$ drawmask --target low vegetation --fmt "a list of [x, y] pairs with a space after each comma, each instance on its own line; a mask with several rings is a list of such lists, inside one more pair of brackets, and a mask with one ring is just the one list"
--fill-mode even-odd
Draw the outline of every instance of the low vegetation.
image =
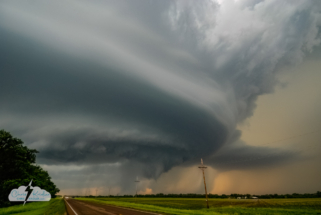
[[23, 202], [19, 205], [12, 206], [4, 208], [0, 208], [0, 215], [11, 215], [9, 214], [16, 215], [65, 215], [67, 214], [65, 208], [65, 204], [63, 199], [61, 198], [54, 198], [56, 199], [52, 199], [48, 202], [36, 202], [26, 203], [23, 207]]
[[[208, 193], [208, 198], [220, 198], [218, 199], [236, 198], [240, 197], [241, 198], [245, 198], [249, 199], [253, 197], [259, 197], [257, 198], [261, 199], [290, 198], [321, 198], [321, 192], [317, 191], [316, 193], [307, 193], [301, 194], [297, 193], [289, 194], [266, 194], [262, 195], [240, 194], [233, 194], [229, 195], [223, 194], [221, 195]], [[143, 195], [141, 194], [137, 195], [137, 198], [201, 198], [205, 199], [205, 194], [188, 193], [186, 194], [167, 194], [160, 193], [156, 194], [147, 194]], [[98, 196], [102, 198], [107, 197], [127, 198], [134, 197], [136, 197], [132, 195], [114, 196], [110, 195], [112, 196]], [[96, 198], [96, 196], [89, 195], [91, 196], [85, 196], [91, 198]], [[82, 196], [77, 196], [80, 197]]]
[[206, 203], [204, 199], [178, 198], [76, 198], [79, 200], [91, 201], [96, 203], [113, 205], [155, 212], [168, 214], [187, 215], [191, 214], [195, 215], [214, 214], [231, 214], [235, 215], [240, 214], [282, 214], [321, 214], [321, 198], [307, 199], [267, 199], [263, 200], [245, 199], [210, 199], [209, 201], [210, 209], [206, 209]]

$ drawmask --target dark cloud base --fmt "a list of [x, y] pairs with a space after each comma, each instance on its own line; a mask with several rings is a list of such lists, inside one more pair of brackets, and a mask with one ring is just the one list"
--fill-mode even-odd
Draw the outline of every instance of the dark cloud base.
[[[27, 145], [39, 149], [38, 163], [61, 166], [85, 166], [80, 172], [84, 173], [93, 169], [99, 172], [111, 171], [123, 176], [115, 179], [123, 183], [135, 174], [148, 178], [156, 178], [173, 167], [181, 165], [196, 165], [201, 157], [210, 165], [223, 171], [238, 168], [247, 169], [273, 165], [293, 159], [297, 155], [280, 150], [249, 146], [239, 141], [240, 133], [236, 129], [237, 125], [254, 114], [257, 98], [261, 95], [272, 92], [278, 82], [276, 77], [282, 67], [295, 64], [320, 44], [320, 3], [316, 1], [284, 2], [282, 7], [272, 1], [249, 0], [236, 3], [229, 2], [224, 5], [211, 1], [163, 1], [156, 3], [148, 1], [87, 2], [67, 3], [62, 8], [59, 2], [39, 2], [33, 5], [26, 3], [2, 2], [0, 9], [0, 127], [23, 139]], [[263, 159], [243, 165], [231, 161], [259, 157]], [[226, 14], [218, 12], [225, 7]]]
[[[5, 42], [1, 44], [1, 52], [4, 60], [2, 64], [3, 69], [0, 96], [2, 101], [1, 112], [18, 116], [23, 115], [32, 124], [33, 122], [40, 126], [51, 125], [48, 121], [42, 120], [43, 116], [50, 115], [58, 120], [59, 124], [63, 127], [65, 123], [70, 123], [75, 125], [63, 131], [59, 130], [59, 125], [45, 136], [36, 133], [27, 143], [41, 139], [47, 143], [38, 156], [38, 162], [51, 163], [98, 163], [113, 162], [125, 159], [138, 161], [150, 166], [161, 166], [163, 171], [167, 171], [173, 167], [191, 159], [206, 156], [220, 148], [224, 143], [228, 134], [223, 124], [209, 114], [185, 101], [165, 93], [152, 86], [134, 79], [122, 76], [117, 70], [97, 66], [93, 63], [63, 55], [26, 39], [2, 30], [2, 34]], [[116, 122], [114, 127], [127, 128], [126, 124], [135, 125], [144, 132], [155, 131], [166, 134], [166, 138], [161, 136], [154, 140], [121, 140], [109, 140], [109, 136], [100, 134], [91, 127], [89, 122], [83, 121], [83, 128], [78, 128], [80, 124], [75, 124], [67, 118], [69, 114], [101, 121]], [[75, 149], [75, 144], [79, 142], [85, 142], [81, 149]], [[22, 134], [28, 133], [30, 128], [25, 128]], [[148, 173], [145, 177], [151, 177], [154, 173]]]

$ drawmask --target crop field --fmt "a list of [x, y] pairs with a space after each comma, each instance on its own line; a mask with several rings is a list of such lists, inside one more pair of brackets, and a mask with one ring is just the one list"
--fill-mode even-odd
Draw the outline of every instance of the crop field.
[[64, 215], [66, 214], [64, 200], [61, 198], [54, 198], [56, 199], [52, 199], [48, 202], [38, 202], [26, 203], [23, 207], [23, 203], [19, 205], [12, 206], [4, 208], [0, 208], [0, 215], [7, 215], [11, 214], [16, 215]]
[[307, 199], [262, 199], [258, 200], [248, 199], [209, 199], [209, 203], [210, 209], [206, 209], [206, 202], [204, 199], [178, 198], [76, 198], [80, 200], [93, 201], [97, 203], [114, 205], [162, 213], [167, 214], [187, 215], [192, 214], [198, 215], [209, 214], [287, 214], [321, 214], [321, 198]]

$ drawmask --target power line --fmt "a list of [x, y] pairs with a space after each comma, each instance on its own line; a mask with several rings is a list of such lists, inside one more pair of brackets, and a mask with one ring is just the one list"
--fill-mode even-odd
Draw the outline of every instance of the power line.
[[284, 141], [287, 140], [293, 139], [303, 136], [319, 132], [321, 129], [321, 128], [318, 128], [318, 129], [308, 132], [297, 135], [292, 136], [285, 138], [274, 141], [259, 145], [257, 146], [262, 146], [271, 144]]
[[[249, 158], [236, 160], [232, 161], [224, 162], [217, 162], [217, 164], [221, 164], [236, 163], [251, 161], [256, 160], [262, 159], [274, 156], [280, 153], [281, 152], [275, 152], [264, 156], [256, 157], [252, 158], [254, 157]], [[271, 142], [260, 145], [256, 145], [259, 146], [264, 146], [275, 143], [280, 142], [291, 139], [293, 139], [307, 135], [319, 132], [321, 129], [320, 127], [319, 129], [318, 129], [308, 132], [296, 135], [285, 138]], [[298, 152], [304, 151], [310, 149], [311, 149], [312, 145], [311, 147], [306, 147], [306, 145], [299, 148], [298, 147], [299, 151]], [[313, 148], [316, 148], [321, 147], [321, 146], [317, 146]], [[313, 144], [315, 144], [314, 142]]]
[[[275, 143], [280, 142], [287, 140], [293, 139], [307, 135], [308, 135], [319, 132], [321, 129], [321, 128], [319, 128], [312, 131], [296, 135], [285, 138], [270, 142], [264, 144], [258, 145], [256, 146], [264, 146]], [[218, 162], [218, 164], [236, 163], [250, 161], [254, 160], [263, 159], [265, 158], [274, 156], [280, 152], [276, 152], [268, 155], [255, 158], [240, 159], [240, 160], [225, 162]], [[306, 147], [305, 145], [304, 148]], [[302, 149], [301, 151], [303, 151]]]
[[[263, 156], [257, 157], [253, 157], [249, 158], [236, 160], [232, 161], [224, 162], [215, 162], [218, 164], [226, 164], [239, 163], [252, 161], [257, 160], [263, 159], [275, 156], [278, 154], [280, 154], [280, 152], [276, 152]], [[320, 146], [316, 146], [312, 147], [314, 146], [308, 147], [307, 148], [305, 147], [299, 148], [300, 150], [296, 152], [300, 152], [310, 149], [320, 148], [321, 146], [320, 144]]]

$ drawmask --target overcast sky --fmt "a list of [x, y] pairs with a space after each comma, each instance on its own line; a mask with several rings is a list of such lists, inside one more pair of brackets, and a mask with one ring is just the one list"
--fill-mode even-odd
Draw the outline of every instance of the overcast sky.
[[[10, 132], [24, 141], [27, 146], [38, 150], [37, 163], [47, 170], [63, 194], [83, 194], [88, 187], [93, 192], [98, 186], [111, 187], [113, 193], [130, 194], [134, 192], [134, 179], [139, 176], [141, 193], [174, 192], [203, 192], [201, 175], [197, 167], [202, 157], [209, 168], [207, 172], [210, 192], [219, 193], [240, 192], [248, 193], [313, 192], [321, 189], [320, 184], [321, 175], [318, 169], [321, 133], [320, 121], [321, 95], [320, 79], [321, 39], [321, 2], [317, 0], [264, 0], [142, 1], [1, 1], [0, 6], [0, 102], [0, 128]], [[272, 177], [269, 185], [262, 188], [262, 180]], [[292, 183], [287, 183], [296, 171], [301, 172]]]

